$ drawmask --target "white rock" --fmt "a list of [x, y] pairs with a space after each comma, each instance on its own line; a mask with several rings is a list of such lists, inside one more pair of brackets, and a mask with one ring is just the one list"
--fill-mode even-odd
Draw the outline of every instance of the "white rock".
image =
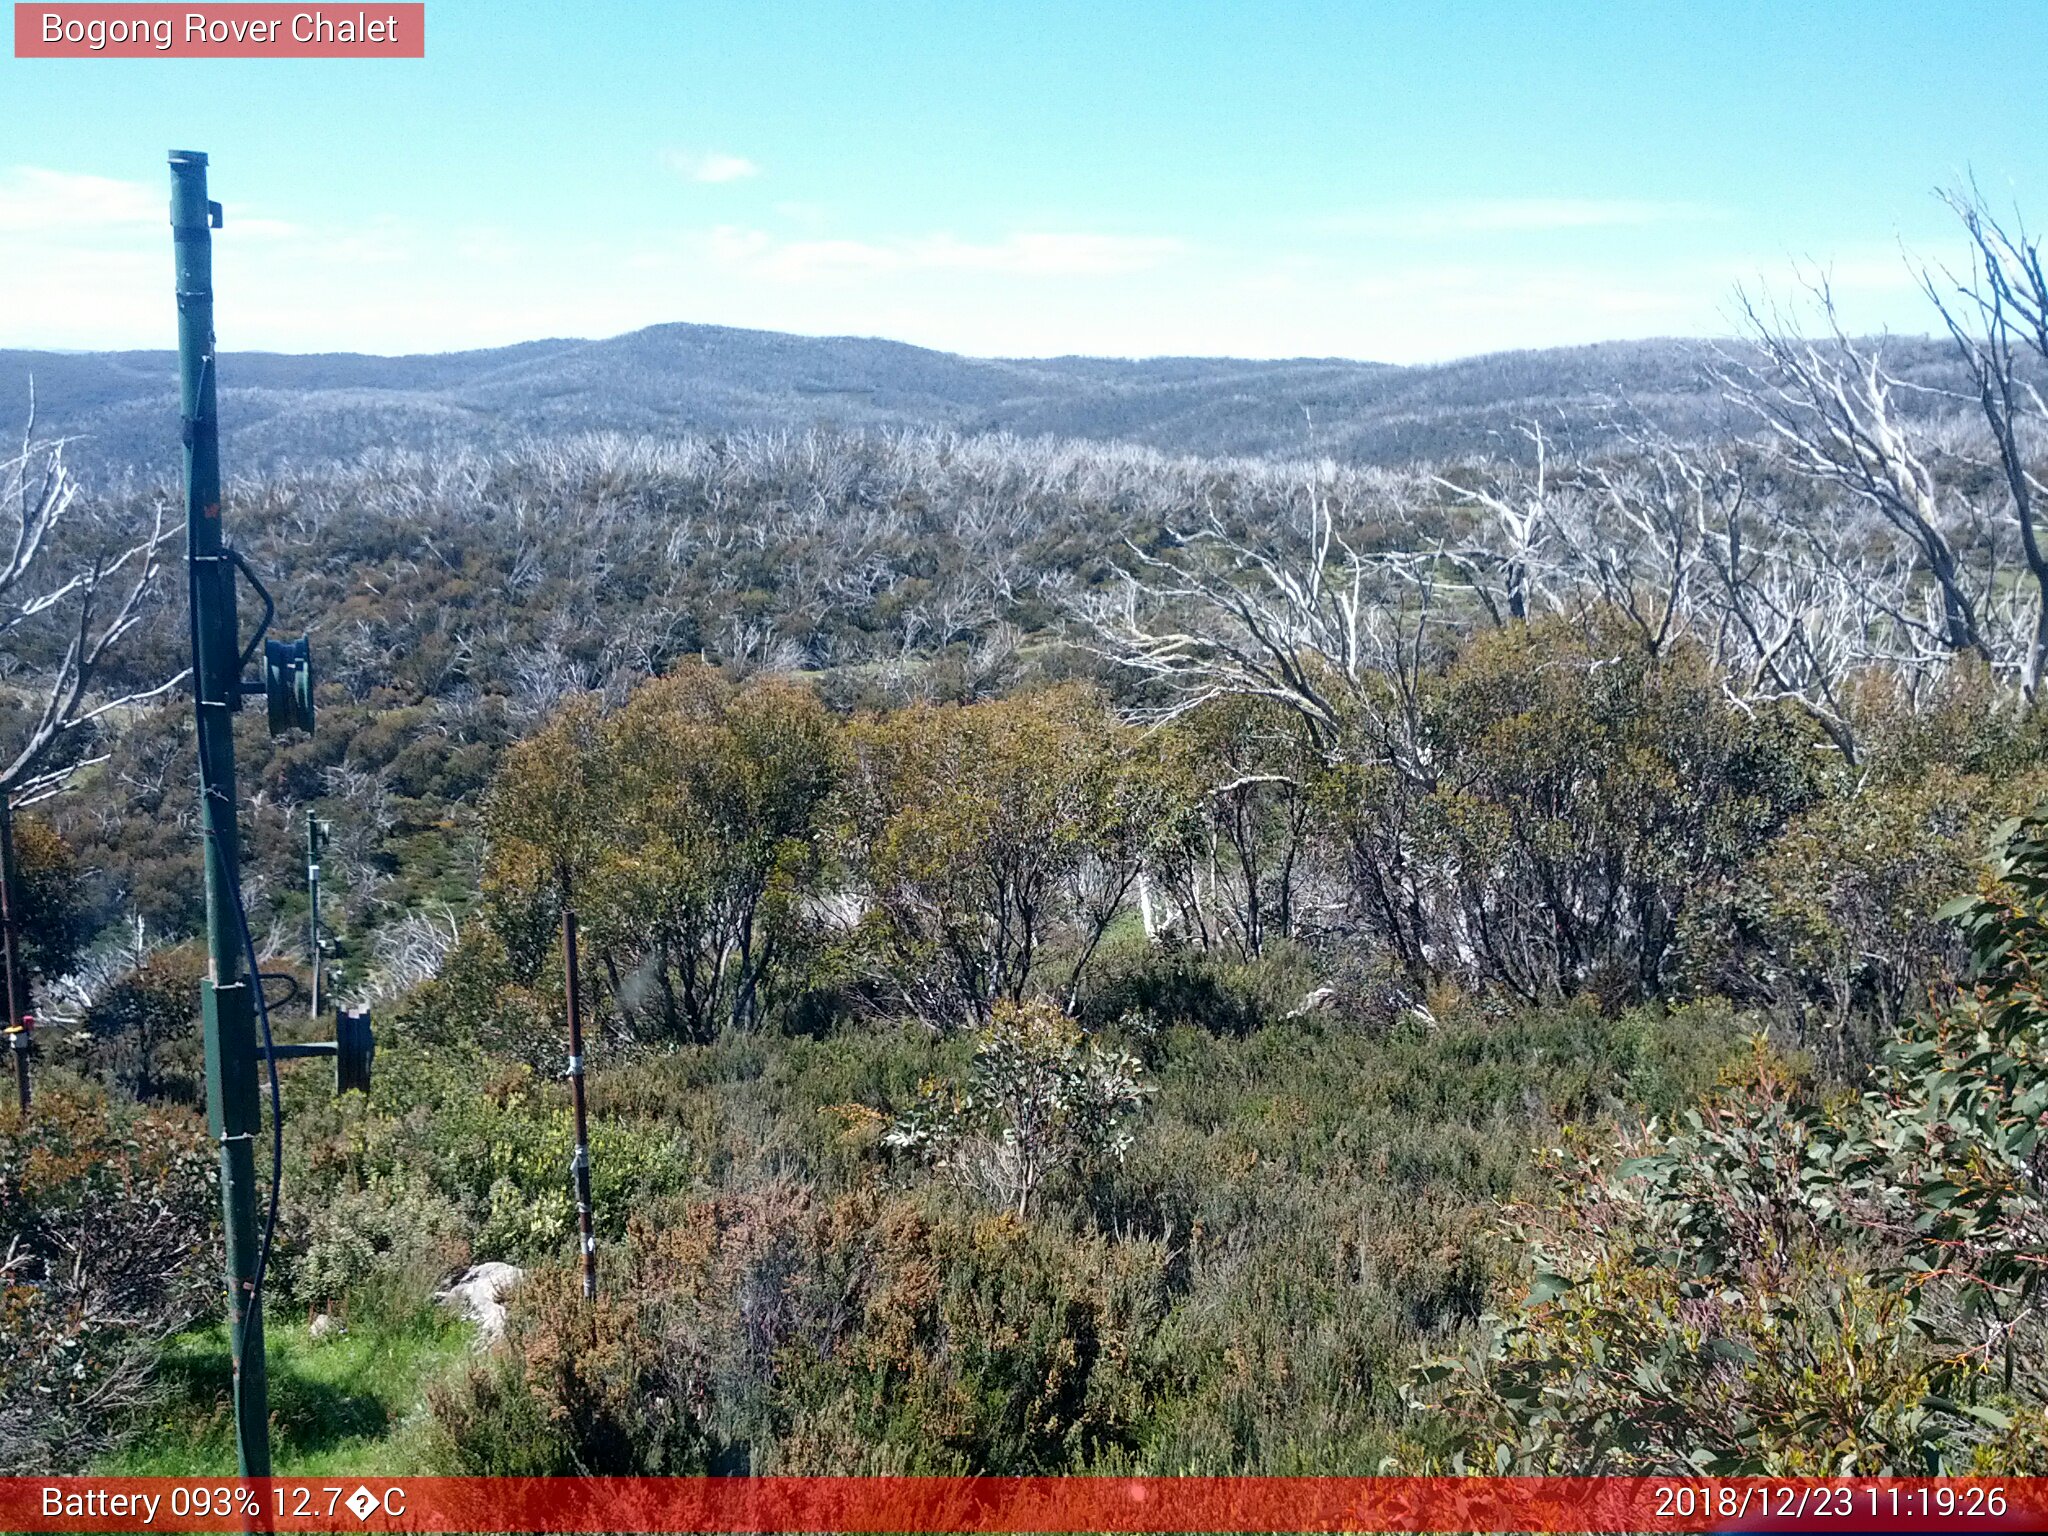
[[1314, 989], [1305, 995], [1293, 1009], [1284, 1016], [1290, 1020], [1305, 1017], [1312, 1013], [1328, 1007], [1336, 996], [1335, 988], [1323, 986]]
[[500, 1262], [485, 1262], [472, 1267], [448, 1288], [435, 1294], [436, 1301], [455, 1310], [476, 1323], [482, 1340], [490, 1343], [502, 1336], [506, 1319], [504, 1300], [524, 1279], [526, 1272], [520, 1267]]

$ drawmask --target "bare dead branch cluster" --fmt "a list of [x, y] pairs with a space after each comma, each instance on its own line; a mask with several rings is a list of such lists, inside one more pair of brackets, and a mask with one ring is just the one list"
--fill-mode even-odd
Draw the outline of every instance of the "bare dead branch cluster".
[[[1292, 515], [1264, 526], [1214, 510], [1197, 530], [1162, 551], [1133, 548], [1107, 589], [1068, 598], [1091, 649], [1155, 684], [1165, 714], [1229, 693], [1274, 699], [1299, 712], [1324, 747], [1356, 754], [1360, 721], [1379, 723], [1371, 739], [1386, 747], [1433, 631], [1514, 624], [1544, 613], [1618, 615], [1653, 657], [1682, 638], [1706, 646], [1739, 706], [1792, 702], [1811, 716], [1848, 763], [1856, 763], [1858, 679], [1880, 676], [1910, 699], [1923, 698], [1958, 658], [1983, 664], [2031, 704], [2048, 669], [2048, 555], [2039, 523], [2048, 422], [2048, 286], [2037, 241], [1995, 219], [1974, 189], [1949, 198], [1973, 244], [1973, 271], [1922, 275], [1975, 394], [1946, 396], [1891, 372], [1883, 345], [1850, 336], [1824, 279], [1812, 283], [1810, 306], [1794, 314], [1739, 294], [1749, 344], [1717, 351], [1709, 365], [1727, 398], [1759, 426], [1752, 441], [1681, 441], [1638, 422], [1611, 422], [1598, 455], [1563, 452], [1539, 423], [1523, 425], [1524, 452], [1513, 458], [1419, 477], [1398, 492], [1410, 537], [1396, 550], [1365, 546], [1369, 521], [1328, 471], [1299, 484]], [[1433, 536], [1423, 492], [1438, 496], [1456, 516]], [[1386, 759], [1406, 772], [1427, 770], [1410, 741]]]
[[90, 760], [70, 749], [99, 720], [147, 704], [176, 686], [183, 674], [157, 684], [101, 696], [94, 688], [109, 654], [144, 618], [145, 605], [162, 571], [162, 552], [173, 535], [162, 498], [153, 499], [147, 530], [120, 527], [84, 498], [64, 459], [64, 439], [37, 439], [33, 391], [19, 452], [0, 465], [0, 498], [8, 528], [0, 531], [0, 634], [17, 645], [30, 631], [49, 630], [58, 638], [54, 657], [41, 676], [20, 685], [30, 718], [0, 770], [0, 792], [25, 805], [54, 792]]

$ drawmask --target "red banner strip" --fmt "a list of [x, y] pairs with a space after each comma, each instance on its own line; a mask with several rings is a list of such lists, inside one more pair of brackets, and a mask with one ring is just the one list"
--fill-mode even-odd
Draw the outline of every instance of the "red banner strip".
[[795, 1533], [882, 1532], [1528, 1532], [2015, 1531], [2048, 1529], [2048, 1478], [1984, 1479], [1432, 1478], [529, 1478], [317, 1479], [0, 1479], [0, 1529], [19, 1532], [210, 1531]]
[[424, 58], [425, 4], [360, 2], [355, 4], [204, 3], [189, 5], [142, 3], [16, 3], [14, 7], [14, 50], [16, 58]]

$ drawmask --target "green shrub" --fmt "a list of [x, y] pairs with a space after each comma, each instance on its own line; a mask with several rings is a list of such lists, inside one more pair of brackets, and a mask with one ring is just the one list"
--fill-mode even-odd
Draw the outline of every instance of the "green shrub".
[[1401, 895], [1429, 929], [1425, 950], [1438, 974], [1471, 975], [1531, 1001], [1585, 990], [1621, 1002], [1664, 994], [1679, 926], [1693, 893], [1756, 854], [1789, 815], [1817, 794], [1811, 727], [1790, 709], [1740, 710], [1732, 704], [1705, 649], [1687, 639], [1653, 655], [1625, 623], [1598, 614], [1584, 625], [1560, 617], [1499, 630], [1473, 639], [1425, 695], [1431, 757], [1430, 788], [1412, 830], [1419, 887]]
[[20, 961], [31, 975], [50, 981], [66, 973], [91, 938], [94, 925], [79, 855], [57, 830], [37, 816], [17, 814], [12, 827]]
[[2048, 790], [2048, 770], [1981, 778], [1937, 766], [1921, 777], [1873, 784], [1860, 792], [1826, 800], [1796, 816], [1765, 849], [1687, 913], [1682, 945], [1691, 986], [1770, 1010], [1797, 1046], [1812, 1053], [1829, 1076], [1847, 1081], [1867, 1067], [1903, 1016], [1928, 1003], [1931, 988], [1956, 972], [1964, 956], [1957, 934], [1936, 916], [1943, 902], [1984, 867], [1984, 844], [1997, 821], [2036, 804]]
[[1022, 1215], [1029, 1215], [1049, 1184], [1084, 1185], [1107, 1165], [1120, 1161], [1132, 1141], [1125, 1123], [1147, 1094], [1137, 1059], [1085, 1038], [1076, 1022], [1048, 1005], [998, 1003], [978, 1038], [969, 1080], [964, 1086], [935, 1085], [884, 1133], [881, 1144], [939, 1167], [958, 1184]]
[[1318, 975], [1307, 950], [1279, 938], [1268, 938], [1263, 953], [1247, 961], [1180, 942], [1160, 943], [1136, 941], [1107, 949], [1076, 1013], [1091, 1029], [1106, 1029], [1135, 1014], [1150, 1020], [1156, 1030], [1188, 1025], [1216, 1034], [1241, 1037], [1266, 1024], [1278, 1021], [1300, 1008], [1318, 986]]
[[1143, 1413], [1146, 1347], [1162, 1309], [1162, 1252], [1156, 1244], [1117, 1244], [979, 1212], [959, 1212], [920, 1196], [869, 1192], [820, 1202], [805, 1186], [781, 1180], [738, 1195], [664, 1209], [635, 1225], [622, 1251], [607, 1255], [605, 1298], [585, 1305], [568, 1271], [545, 1271], [517, 1293], [504, 1342], [431, 1397], [443, 1462], [455, 1471], [499, 1473], [889, 1470], [1004, 1473], [1063, 1470], [1127, 1439]]
[[[1154, 1343], [1167, 1300], [1168, 1254], [1161, 1243], [1117, 1243], [1003, 1215], [956, 1211], [914, 1196], [847, 1196], [826, 1209], [814, 1229], [813, 1322], [782, 1355], [778, 1418], [787, 1423], [780, 1452], [786, 1470], [1012, 1475], [1072, 1470], [1129, 1452], [1159, 1387]], [[836, 1312], [820, 1305], [839, 1295], [848, 1301]]]
[[1467, 1465], [1512, 1472], [1931, 1474], [2031, 1472], [2048, 1460], [2048, 1395], [2031, 1363], [2048, 1343], [2039, 1276], [2048, 1253], [2048, 1202], [2041, 1165], [2048, 1087], [2048, 823], [2009, 826], [1996, 884], [1947, 908], [1969, 945], [1976, 979], [1966, 991], [1900, 1028], [1857, 1099], [1823, 1098], [1777, 1069], [1760, 1043], [1749, 1080], [1660, 1132], [1655, 1126], [1622, 1137], [1611, 1151], [1571, 1141], [1552, 1160], [1548, 1197], [1522, 1210], [1518, 1236], [1529, 1249], [1535, 1277], [1510, 1317], [1487, 1331], [1477, 1353], [1438, 1360], [1417, 1375], [1417, 1401], [1457, 1423], [1456, 1454]]
[[456, 1204], [426, 1187], [418, 1174], [400, 1174], [299, 1202], [315, 1206], [289, 1267], [291, 1294], [303, 1304], [314, 1306], [346, 1299], [352, 1316], [366, 1309], [402, 1316], [469, 1261], [469, 1228]]
[[[423, 1125], [424, 1155], [433, 1185], [473, 1222], [472, 1244], [478, 1256], [524, 1263], [543, 1258], [570, 1240], [575, 1225], [569, 1187], [569, 1167], [574, 1145], [573, 1119], [564, 1090], [537, 1082], [524, 1068], [502, 1073], [482, 1095], [469, 1085], [438, 1104]], [[593, 1214], [598, 1230], [609, 1236], [619, 1235], [634, 1204], [686, 1183], [694, 1166], [687, 1149], [660, 1124], [604, 1117], [590, 1124]]]
[[197, 1105], [203, 1096], [200, 1055], [196, 1041], [201, 979], [205, 973], [205, 956], [191, 946], [155, 953], [100, 992], [86, 1011], [75, 1037], [75, 1046], [88, 1068], [139, 1100], [162, 1099]]
[[685, 1474], [705, 1471], [707, 1445], [702, 1418], [703, 1381], [685, 1341], [656, 1328], [651, 1312], [660, 1302], [639, 1285], [587, 1303], [574, 1272], [550, 1268], [535, 1273], [520, 1287], [501, 1346], [428, 1394], [440, 1458], [452, 1472], [468, 1475], [507, 1476]]
[[112, 1100], [103, 1092], [45, 1075], [30, 1115], [23, 1117], [9, 1096], [0, 1106], [0, 1402], [0, 1472], [19, 1474], [83, 1471], [89, 1458], [111, 1444], [152, 1397], [150, 1369], [156, 1345], [218, 1300], [217, 1269], [209, 1240], [218, 1222], [215, 1148], [197, 1118], [179, 1109], [141, 1109]]
[[[564, 1086], [540, 1080], [524, 1065], [497, 1063], [470, 1049], [425, 1048], [402, 1038], [381, 1054], [371, 1097], [289, 1093], [283, 1251], [293, 1265], [306, 1265], [304, 1300], [334, 1299], [359, 1282], [415, 1286], [420, 1294], [468, 1255], [526, 1264], [561, 1254], [574, 1243], [575, 1221], [570, 1186], [573, 1122]], [[633, 1115], [597, 1114], [590, 1124], [594, 1218], [600, 1234], [616, 1238], [636, 1205], [685, 1185], [702, 1167], [702, 1158], [671, 1125]]]
[[[987, 1020], [993, 1005], [1051, 993], [1071, 1007], [1094, 954], [1136, 885], [1161, 815], [1164, 791], [1139, 734], [1116, 719], [1093, 690], [1071, 685], [969, 706], [914, 706], [852, 728], [852, 764], [846, 798], [850, 858], [866, 908], [861, 924], [876, 960], [878, 982], [908, 1010], [940, 1029]], [[1054, 954], [1065, 962], [1054, 975], [1045, 962]]]

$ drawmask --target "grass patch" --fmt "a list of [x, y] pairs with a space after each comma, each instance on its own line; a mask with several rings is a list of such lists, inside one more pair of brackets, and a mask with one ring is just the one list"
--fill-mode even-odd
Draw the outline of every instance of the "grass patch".
[[[400, 1323], [363, 1322], [341, 1336], [314, 1341], [303, 1323], [273, 1323], [266, 1336], [273, 1466], [277, 1476], [402, 1475], [425, 1473], [425, 1385], [467, 1351], [472, 1327], [424, 1309]], [[157, 1367], [166, 1396], [143, 1435], [95, 1469], [107, 1475], [205, 1476], [233, 1474], [236, 1458], [230, 1409], [230, 1362], [224, 1322], [180, 1334], [168, 1343]]]

